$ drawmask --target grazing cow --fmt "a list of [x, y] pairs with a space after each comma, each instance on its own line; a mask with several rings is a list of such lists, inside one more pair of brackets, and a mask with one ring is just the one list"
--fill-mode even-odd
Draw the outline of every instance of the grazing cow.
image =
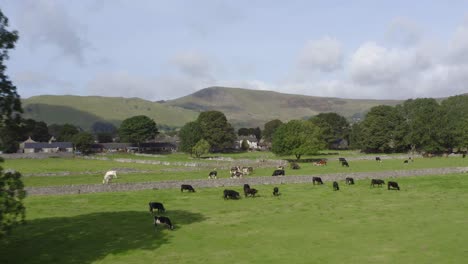
[[466, 154], [464, 152], [462, 155], [462, 158], [466, 158]]
[[181, 187], [181, 192], [183, 192], [183, 190], [188, 190], [190, 192], [195, 192], [194, 188], [190, 185], [186, 184], [182, 184]]
[[340, 190], [339, 189], [339, 187], [338, 182], [334, 181], [333, 183], [333, 187], [334, 191]]
[[247, 192], [250, 188], [249, 184], [244, 184], [243, 188], [245, 196], [247, 197]]
[[343, 162], [347, 160], [346, 159], [341, 157], [339, 158], [339, 162]]
[[278, 169], [274, 171], [272, 175], [273, 176], [283, 176], [285, 175], [285, 171], [280, 169]]
[[372, 179], [371, 181], [371, 185], [373, 188], [376, 184], [377, 185], [380, 187], [384, 184], [385, 184], [384, 180], [378, 179]]
[[243, 191], [247, 191], [245, 193], [245, 197], [248, 197], [250, 195], [251, 197], [255, 197], [255, 196], [258, 192], [259, 191], [253, 188], [249, 188], [249, 189]]
[[404, 160], [404, 164], [408, 164], [408, 160]]
[[315, 183], [319, 184], [323, 184], [323, 182], [321, 178], [319, 177], [313, 177], [313, 185], [317, 184]]
[[342, 164], [342, 168], [344, 166], [349, 167], [349, 165], [347, 161], [343, 161]]
[[115, 170], [110, 170], [112, 171], [107, 171], [105, 175], [104, 176], [103, 180], [103, 184], [107, 184], [110, 183], [113, 178], [117, 178], [117, 174]]
[[253, 171], [253, 167], [242, 167], [242, 172], [244, 175], [248, 175], [252, 173]]
[[157, 225], [166, 225], [169, 229], [173, 230], [174, 228], [174, 227], [171, 222], [169, 218], [168, 217], [160, 216], [154, 216], [154, 223], [155, 229]]
[[278, 187], [274, 187], [273, 191], [273, 195], [275, 196], [279, 196], [280, 195], [279, 190], [279, 188]]
[[321, 160], [317, 162], [314, 162], [313, 165], [315, 166], [326, 166], [327, 165], [327, 161], [325, 160]]
[[213, 172], [212, 170], [209, 174], [209, 177], [207, 178], [212, 179], [217, 179], [217, 172], [215, 169]]
[[378, 162], [382, 162], [381, 158], [380, 157], [376, 157], [375, 160]]
[[350, 177], [347, 177], [345, 180], [347, 185], [354, 185], [354, 179]]
[[292, 162], [291, 164], [290, 162], [290, 168], [294, 170], [300, 169], [299, 163], [298, 165], [296, 162]]
[[233, 174], [231, 174], [231, 178], [243, 178], [243, 173], [239, 171], [238, 171]]
[[153, 209], [157, 209], [158, 211], [158, 213], [163, 212], [165, 212], [165, 209], [162, 203], [156, 202], [149, 202], [149, 209], [150, 213], [153, 213]]
[[394, 189], [399, 190], [400, 190], [400, 187], [399, 187], [397, 182], [392, 181], [388, 181], [388, 190]]
[[224, 199], [239, 199], [240, 197], [239, 193], [233, 190], [231, 190], [225, 189], [223, 193], [224, 193]]

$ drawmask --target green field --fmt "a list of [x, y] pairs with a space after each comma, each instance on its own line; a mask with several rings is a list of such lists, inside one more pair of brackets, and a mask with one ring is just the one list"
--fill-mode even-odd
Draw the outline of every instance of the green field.
[[[27, 224], [15, 229], [10, 239], [0, 245], [0, 263], [205, 263], [465, 263], [468, 256], [468, 250], [465, 245], [468, 240], [468, 175], [446, 175], [405, 178], [397, 179], [402, 191], [389, 191], [384, 188], [370, 188], [367, 180], [356, 182], [355, 186], [346, 186], [341, 182], [341, 191], [333, 192], [330, 182], [321, 187], [305, 184], [279, 185], [281, 197], [271, 196], [272, 186], [267, 185], [255, 186], [261, 196], [256, 198], [243, 198], [237, 201], [222, 199], [222, 188], [198, 189], [196, 193], [182, 193], [178, 190], [157, 190], [133, 192], [54, 196], [35, 196], [26, 198]], [[155, 231], [147, 207], [148, 201], [159, 201], [164, 203], [167, 210], [166, 215], [175, 223], [175, 230], [171, 231], [160, 227]], [[242, 186], [232, 188], [241, 192]]]
[[[245, 159], [249, 159], [253, 162], [257, 159], [265, 158], [269, 159], [278, 158], [268, 153], [255, 152], [253, 153], [241, 153], [233, 155], [219, 155], [224, 158], [232, 157], [234, 161], [222, 161], [202, 159], [198, 160], [183, 154], [165, 155], [150, 157], [130, 155], [109, 155], [110, 160], [87, 160], [79, 158], [20, 159], [12, 160], [7, 160], [1, 165], [6, 169], [14, 169], [24, 174], [55, 173], [69, 172], [67, 176], [30, 176], [24, 177], [24, 184], [29, 187], [81, 184], [100, 184], [105, 171], [112, 169], [123, 171], [134, 170], [133, 173], [119, 173], [119, 178], [113, 181], [119, 183], [144, 182], [170, 180], [199, 179], [206, 179], [209, 172], [213, 169], [222, 166], [228, 167], [232, 164], [241, 165]], [[286, 176], [297, 175], [306, 175], [336, 173], [343, 173], [385, 171], [450, 167], [468, 167], [468, 159], [456, 158], [434, 158], [428, 159], [420, 158], [411, 163], [405, 165], [401, 159], [389, 159], [379, 163], [372, 160], [349, 160], [350, 168], [342, 167], [338, 161], [338, 155], [320, 155], [305, 158], [328, 158], [329, 162], [327, 166], [320, 167], [314, 166], [310, 163], [300, 163], [301, 170], [292, 170], [286, 167]], [[113, 159], [128, 158], [139, 160], [167, 161], [171, 165], [160, 165], [118, 162]], [[254, 174], [248, 177], [271, 176], [274, 167], [258, 168], [254, 165]], [[206, 166], [194, 167], [176, 166], [177, 162], [192, 162], [201, 163]], [[228, 169], [218, 169], [218, 178], [229, 178]]]

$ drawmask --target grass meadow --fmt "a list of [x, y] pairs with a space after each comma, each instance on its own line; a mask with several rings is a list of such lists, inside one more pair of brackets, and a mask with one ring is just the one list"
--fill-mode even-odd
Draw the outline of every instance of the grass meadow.
[[[60, 263], [64, 264], [87, 263], [363, 263], [465, 263], [468, 256], [468, 197], [468, 174], [438, 176], [408, 177], [397, 179], [402, 191], [389, 191], [384, 188], [370, 188], [368, 179], [357, 181], [355, 186], [347, 186], [340, 181], [341, 191], [333, 191], [329, 182], [322, 186], [314, 186], [310, 184], [286, 184], [278, 186], [282, 195], [278, 197], [271, 196], [273, 186], [265, 185], [251, 186], [259, 190], [260, 197], [235, 200], [223, 200], [222, 195], [223, 188], [198, 188], [196, 193], [183, 193], [174, 189], [131, 192], [52, 196], [34, 196], [26, 198], [27, 223], [16, 228], [9, 240], [0, 242], [0, 263]], [[167, 211], [164, 215], [169, 216], [175, 225], [175, 230], [171, 231], [160, 226], [155, 230], [147, 206], [149, 201], [164, 202]], [[241, 192], [242, 186], [231, 188]]]
[[[105, 171], [112, 169], [119, 171], [134, 170], [134, 173], [118, 173], [119, 178], [113, 181], [117, 183], [148, 182], [152, 181], [198, 179], [206, 179], [210, 171], [223, 165], [236, 164], [236, 161], [230, 162], [211, 160], [200, 160], [188, 159], [188, 155], [176, 154], [173, 158], [169, 155], [150, 157], [119, 155], [110, 156], [111, 160], [89, 160], [78, 158], [19, 159], [6, 160], [2, 165], [5, 169], [13, 169], [29, 175], [23, 178], [25, 185], [29, 187], [69, 185], [78, 184], [100, 184]], [[330, 158], [327, 166], [319, 167], [309, 163], [300, 163], [301, 170], [293, 170], [286, 167], [286, 176], [337, 173], [367, 172], [449, 167], [463, 167], [468, 166], [468, 160], [459, 157], [447, 158], [418, 158], [408, 164], [404, 164], [402, 159], [387, 159], [380, 163], [373, 160], [349, 160], [350, 167], [342, 167], [336, 157], [324, 156], [318, 156], [314, 158], [325, 157]], [[162, 161], [170, 160], [171, 164], [178, 161], [202, 162], [209, 165], [203, 167], [187, 167], [171, 165], [160, 165], [118, 162], [114, 159], [123, 157], [137, 159], [152, 159]], [[254, 177], [265, 176], [270, 177], [274, 168], [258, 168], [254, 167]], [[242, 161], [249, 158], [255, 160], [260, 154], [246, 154], [232, 155], [240, 160], [238, 165], [243, 166]], [[66, 171], [70, 175], [58, 176], [34, 176], [34, 174], [45, 173], [61, 173]], [[218, 169], [218, 178], [229, 178], [228, 169]], [[268, 157], [272, 154], [261, 154]]]

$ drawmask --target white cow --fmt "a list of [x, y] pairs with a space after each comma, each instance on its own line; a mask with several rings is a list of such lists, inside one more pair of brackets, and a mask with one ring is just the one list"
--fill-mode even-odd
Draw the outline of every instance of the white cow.
[[113, 178], [118, 178], [117, 175], [116, 171], [112, 170], [111, 171], [107, 171], [105, 175], [103, 180], [103, 184], [107, 184], [110, 183]]

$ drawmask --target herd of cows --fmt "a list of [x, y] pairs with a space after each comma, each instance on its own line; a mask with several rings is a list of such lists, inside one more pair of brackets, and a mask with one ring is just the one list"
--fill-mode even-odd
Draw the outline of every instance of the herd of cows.
[[[242, 178], [245, 172], [247, 174], [254, 172], [252, 167], [243, 167], [237, 166], [231, 168], [230, 172], [231, 178]], [[174, 227], [171, 221], [168, 217], [155, 215], [154, 218], [154, 226], [161, 225], [166, 226], [173, 231]], [[152, 215], [156, 209], [158, 214], [166, 212], [165, 208], [163, 204], [159, 202], [149, 202], [149, 210]], [[239, 192], [231, 189], [225, 189], [223, 192], [223, 198], [226, 200], [230, 199], [237, 200], [241, 197]], [[258, 190], [254, 188], [251, 188], [249, 184], [244, 184], [243, 189], [245, 197], [256, 197]], [[385, 181], [381, 179], [371, 179], [370, 187], [374, 187], [376, 186], [381, 187], [385, 185]], [[387, 190], [400, 190], [398, 183], [394, 181], [387, 181]], [[284, 167], [281, 166], [274, 170], [272, 176], [284, 176], [285, 172]], [[182, 192], [186, 191], [195, 193], [193, 186], [186, 184], [182, 184], [180, 190]], [[324, 184], [321, 177], [313, 177], [312, 180], [313, 185], [322, 185]], [[345, 181], [346, 185], [355, 185], [354, 179], [350, 177], [346, 177]], [[209, 179], [217, 179], [217, 173], [216, 169], [209, 173]], [[349, 164], [345, 158], [339, 158], [339, 162], [344, 166], [349, 167]], [[333, 181], [332, 185], [334, 191], [340, 190], [339, 185], [337, 181]], [[281, 195], [278, 187], [273, 187], [273, 196], [277, 196]], [[326, 165], [326, 160], [322, 160], [313, 165], [321, 166]], [[295, 163], [291, 163], [291, 168], [298, 169], [300, 166]], [[376, 162], [382, 162], [380, 157], [376, 157]], [[413, 160], [410, 158], [404, 161], [405, 164]]]

